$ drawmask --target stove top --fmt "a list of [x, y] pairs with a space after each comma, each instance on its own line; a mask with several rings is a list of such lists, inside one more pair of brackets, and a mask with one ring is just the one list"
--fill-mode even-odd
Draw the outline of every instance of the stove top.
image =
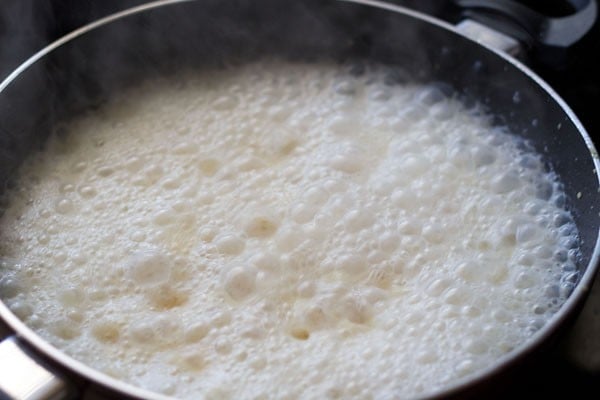
[[[553, 351], [545, 355], [543, 359], [525, 373], [512, 377], [508, 383], [498, 391], [497, 398], [521, 397], [528, 396], [556, 398], [561, 396], [572, 398], [576, 387], [579, 399], [600, 399], [600, 283], [598, 279], [580, 316], [572, 328]], [[142, 0], [4, 0], [0, 5], [0, 76], [3, 77], [30, 55], [50, 41], [88, 22], [118, 10], [146, 2]], [[600, 63], [597, 56], [600, 52], [600, 24], [597, 23], [590, 34], [570, 52], [567, 64], [561, 69], [532, 65], [533, 69], [557, 91], [580, 119], [595, 143], [600, 147], [600, 115], [597, 110], [600, 103]], [[435, 15], [441, 12], [443, 2], [432, 0], [426, 1], [407, 0], [393, 2]], [[547, 0], [543, 12], [560, 13], [565, 2]], [[6, 336], [8, 332], [5, 327], [0, 326], [0, 337]], [[102, 398], [96, 394], [89, 394], [85, 397], [90, 400]], [[526, 3], [537, 4], [533, 0]], [[15, 18], [15, 14], [24, 17]]]

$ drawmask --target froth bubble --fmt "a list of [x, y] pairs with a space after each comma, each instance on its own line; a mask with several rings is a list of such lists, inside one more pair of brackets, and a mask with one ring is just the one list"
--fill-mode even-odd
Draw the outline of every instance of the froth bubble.
[[387, 231], [381, 235], [379, 239], [379, 246], [381, 250], [388, 253], [393, 251], [399, 246], [400, 242], [400, 238], [397, 234]]
[[554, 191], [554, 187], [552, 183], [550, 181], [543, 179], [545, 180], [538, 180], [536, 183], [536, 196], [540, 199], [545, 201], [550, 200], [552, 196]]
[[473, 149], [473, 159], [476, 166], [479, 167], [489, 165], [493, 163], [496, 159], [496, 154], [494, 150], [487, 146], [479, 146]]
[[198, 145], [192, 142], [184, 142], [177, 145], [173, 148], [173, 152], [178, 155], [193, 154], [198, 151]]
[[463, 289], [464, 288], [458, 287], [453, 287], [448, 289], [444, 296], [444, 301], [449, 304], [456, 305], [460, 305], [464, 303], [468, 298], [468, 292]]
[[413, 177], [418, 176], [424, 173], [431, 165], [425, 157], [413, 155], [409, 155], [400, 161], [399, 165], [403, 174], [408, 174]]
[[539, 259], [544, 260], [550, 259], [553, 255], [553, 248], [547, 245], [541, 245], [537, 247], [536, 247], [534, 251], [535, 256]]
[[329, 193], [324, 189], [318, 186], [312, 186], [306, 190], [303, 194], [303, 201], [309, 204], [319, 205], [324, 203], [329, 197]]
[[376, 89], [371, 91], [369, 94], [369, 98], [373, 100], [383, 102], [387, 101], [391, 99], [393, 94], [389, 87], [376, 87]]
[[342, 172], [351, 173], [357, 172], [363, 168], [363, 155], [361, 151], [358, 146], [352, 145], [347, 145], [341, 147], [329, 160], [329, 165], [333, 168]]
[[387, 259], [387, 257], [385, 253], [381, 251], [377, 250], [370, 250], [367, 256], [367, 259], [368, 263], [372, 265], [381, 263], [382, 262]]
[[357, 90], [357, 83], [354, 81], [346, 78], [335, 83], [333, 89], [334, 87], [334, 90], [337, 94], [350, 96], [355, 94]]
[[356, 119], [346, 116], [335, 116], [331, 121], [329, 128], [333, 133], [341, 137], [348, 136], [355, 130], [358, 123]]
[[577, 271], [573, 271], [563, 275], [560, 280], [562, 284], [570, 284], [575, 285], [577, 282], [579, 278], [579, 272]]
[[509, 271], [506, 265], [501, 263], [497, 263], [499, 264], [492, 265], [489, 270], [487, 274], [486, 278], [488, 282], [496, 285], [500, 284], [507, 279]]
[[416, 101], [426, 106], [431, 106], [435, 104], [439, 103], [447, 99], [447, 97], [441, 87], [431, 85], [425, 87], [417, 92], [415, 96], [416, 97]]
[[146, 233], [144, 231], [140, 230], [136, 230], [132, 232], [131, 231], [130, 239], [135, 242], [140, 242], [144, 241], [146, 237]]
[[245, 224], [244, 230], [248, 236], [253, 237], [262, 237], [262, 238], [271, 236], [277, 231], [278, 227], [278, 223], [275, 219], [268, 216], [257, 216], [248, 220]]
[[304, 223], [308, 222], [313, 219], [319, 208], [301, 202], [293, 205], [291, 212], [291, 216], [296, 222], [300, 223]]
[[373, 213], [363, 210], [356, 209], [348, 212], [344, 219], [344, 224], [349, 232], [355, 232], [366, 228], [372, 224], [374, 219]]
[[50, 241], [50, 236], [48, 235], [40, 234], [42, 235], [38, 236], [38, 243], [42, 245], [45, 245], [49, 243]]
[[213, 316], [210, 321], [210, 324], [216, 327], [223, 327], [231, 323], [232, 317], [232, 315], [230, 311], [224, 309], [216, 312]]
[[416, 203], [417, 198], [414, 192], [409, 190], [403, 189], [398, 189], [393, 192], [391, 199], [392, 203], [397, 206], [403, 208], [412, 208]]
[[158, 165], [150, 164], [144, 170], [144, 174], [147, 179], [146, 181], [147, 183], [151, 183], [155, 182], [159, 179], [164, 175], [164, 170], [162, 166]]
[[80, 187], [78, 191], [81, 196], [85, 198], [90, 198], [94, 197], [97, 193], [96, 189], [93, 187], [89, 185], [85, 185], [81, 187]]
[[491, 182], [491, 186], [492, 190], [496, 193], [502, 194], [510, 192], [515, 190], [520, 186], [520, 182], [519, 177], [517, 173], [512, 171], [507, 172], [503, 173], [498, 176], [493, 178]]
[[361, 254], [346, 254], [339, 257], [337, 261], [338, 268], [342, 271], [348, 274], [353, 275], [357, 275], [361, 274], [365, 272], [367, 267], [367, 260], [365, 256]]
[[83, 161], [79, 162], [78, 162], [73, 165], [72, 170], [79, 173], [83, 171], [87, 168], [87, 163]]
[[250, 258], [250, 262], [255, 266], [260, 269], [266, 270], [268, 271], [277, 269], [281, 263], [281, 261], [279, 257], [273, 254], [266, 252], [259, 252]]
[[576, 237], [574, 236], [564, 236], [559, 239], [559, 243], [561, 247], [568, 249], [571, 249], [567, 252], [570, 254], [574, 253], [577, 254], [577, 253], [576, 249], [578, 245], [578, 241]]
[[465, 261], [458, 265], [456, 270], [459, 276], [464, 280], [468, 282], [475, 282], [483, 280], [485, 273], [485, 268], [473, 261]]
[[444, 279], [436, 279], [428, 286], [427, 291], [428, 294], [434, 297], [440, 296], [451, 284], [450, 280]]
[[570, 216], [567, 212], [559, 212], [554, 215], [553, 219], [553, 223], [555, 227], [560, 227], [567, 224], [571, 222], [572, 220]]
[[27, 302], [18, 300], [10, 304], [10, 308], [11, 310], [16, 316], [22, 320], [25, 320], [33, 314], [33, 310], [32, 308]]
[[535, 304], [532, 308], [533, 312], [538, 315], [543, 314], [547, 311], [547, 307], [545, 305]]
[[170, 258], [164, 254], [158, 251], [141, 251], [134, 254], [128, 259], [126, 264], [128, 276], [137, 283], [141, 285], [148, 286], [156, 285], [167, 281], [171, 275], [172, 263]]
[[521, 272], [515, 277], [514, 286], [520, 289], [525, 289], [531, 287], [535, 284], [535, 278], [530, 273], [526, 272]]
[[66, 252], [62, 251], [57, 251], [52, 253], [52, 258], [55, 263], [60, 264], [64, 263], [67, 259], [68, 257]]
[[113, 174], [114, 173], [114, 169], [111, 167], [107, 166], [103, 166], [103, 167], [98, 168], [96, 172], [99, 176], [103, 177], [107, 177]]
[[272, 120], [280, 122], [284, 121], [288, 119], [292, 113], [292, 109], [290, 107], [286, 107], [278, 104], [274, 104], [268, 109], [267, 110], [267, 114]]
[[210, 330], [210, 325], [207, 323], [202, 321], [194, 324], [186, 328], [184, 335], [186, 342], [190, 343], [197, 342], [203, 339], [207, 335]]
[[255, 370], [263, 370], [267, 365], [267, 361], [264, 357], [260, 356], [257, 355], [250, 359], [248, 362], [251, 368]]
[[564, 208], [566, 203], [566, 195], [563, 193], [558, 193], [560, 194], [556, 194], [553, 198], [554, 204], [559, 208]]
[[487, 347], [488, 347], [484, 340], [477, 338], [468, 338], [470, 339], [466, 339], [464, 343], [464, 347], [466, 351], [472, 354], [482, 354], [487, 351]]
[[187, 370], [195, 371], [199, 371], [203, 369], [207, 365], [207, 361], [205, 359], [200, 353], [196, 352], [191, 352], [193, 353], [186, 354], [182, 357], [180, 366]]
[[5, 276], [0, 277], [0, 291], [3, 299], [9, 299], [14, 297], [18, 295], [23, 289], [21, 284], [19, 280], [5, 275]]
[[51, 211], [47, 209], [44, 209], [40, 211], [40, 217], [46, 219], [52, 216], [52, 212]]
[[474, 371], [475, 369], [475, 363], [470, 359], [466, 359], [464, 360], [459, 362], [456, 366], [456, 370], [460, 377], [468, 374]]
[[515, 236], [517, 243], [521, 244], [529, 242], [535, 240], [538, 235], [538, 228], [533, 224], [523, 224], [518, 226], [516, 230], [516, 234]]
[[189, 297], [188, 293], [182, 290], [179, 290], [169, 285], [159, 285], [161, 286], [156, 286], [149, 289], [144, 294], [154, 309], [163, 310], [168, 310], [182, 305], [186, 303]]
[[206, 242], [210, 242], [214, 239], [218, 232], [216, 228], [208, 226], [204, 226], [206, 227], [201, 228], [198, 233], [199, 238]]
[[176, 217], [173, 211], [171, 210], [163, 210], [159, 212], [154, 216], [153, 221], [156, 225], [163, 226], [171, 224], [175, 222]]
[[374, 305], [382, 301], [387, 298], [388, 294], [386, 291], [376, 287], [362, 287], [361, 291], [363, 298], [370, 304]]
[[60, 319], [52, 324], [50, 328], [53, 333], [59, 338], [66, 340], [73, 340], [81, 334], [81, 328], [78, 324], [74, 324], [72, 320]]
[[256, 273], [252, 268], [235, 267], [226, 272], [224, 279], [224, 288], [231, 298], [237, 301], [241, 301], [250, 295], [255, 289]]
[[230, 95], [228, 96], [223, 96], [214, 101], [212, 105], [216, 110], [222, 111], [226, 111], [231, 110], [236, 107], [239, 101], [238, 100], [235, 96]]
[[219, 236], [215, 238], [215, 244], [217, 248], [222, 254], [235, 255], [240, 254], [244, 249], [246, 245], [245, 241], [239, 236], [231, 233], [227, 233]]
[[[270, 146], [274, 153], [280, 157], [289, 156], [300, 144], [297, 138], [283, 134], [279, 136], [270, 143]], [[265, 162], [261, 160], [259, 162], [260, 166], [266, 166]]]
[[371, 306], [361, 295], [351, 294], [344, 299], [342, 307], [343, 312], [345, 317], [351, 322], [358, 324], [364, 324], [368, 322], [371, 318], [372, 309]]
[[108, 296], [107, 292], [103, 290], [99, 289], [94, 289], [90, 291], [89, 290], [88, 295], [89, 299], [93, 301], [98, 301], [98, 302], [106, 300]]
[[439, 224], [433, 223], [428, 223], [422, 228], [422, 233], [426, 240], [432, 243], [439, 243], [445, 238], [445, 234], [444, 230]]
[[86, 297], [85, 293], [81, 289], [74, 287], [64, 289], [60, 292], [58, 297], [61, 303], [66, 306], [74, 307], [81, 306], [84, 301]]
[[575, 283], [565, 282], [561, 282], [559, 286], [559, 289], [561, 297], [565, 298], [569, 296], [571, 294], [575, 287]]
[[291, 336], [296, 339], [301, 340], [308, 340], [310, 336], [310, 331], [307, 329], [303, 327], [292, 327], [290, 331]]
[[179, 188], [183, 183], [180, 179], [176, 178], [169, 178], [171, 179], [167, 179], [162, 183], [162, 187], [168, 190], [173, 190]]
[[450, 105], [452, 104], [442, 101], [430, 107], [430, 111], [429, 114], [435, 118], [441, 121], [450, 119], [456, 112], [455, 108]]
[[58, 213], [63, 214], [67, 214], [74, 210], [74, 205], [72, 201], [70, 199], [66, 198], [61, 198], [63, 199], [58, 200], [55, 205], [55, 209]]
[[208, 176], [212, 176], [216, 173], [220, 166], [220, 162], [218, 160], [211, 158], [205, 158], [197, 161], [197, 164], [199, 169], [204, 175]]
[[429, 349], [425, 350], [423, 350], [417, 353], [416, 358], [417, 362], [423, 364], [431, 364], [435, 362], [439, 359], [439, 356], [433, 350]]
[[285, 226], [278, 232], [277, 237], [277, 245], [280, 250], [286, 251], [290, 251], [294, 249], [303, 242], [304, 236], [301, 227], [295, 226]]
[[245, 338], [256, 340], [260, 340], [265, 338], [267, 334], [267, 331], [260, 321], [256, 319], [252, 319], [246, 323], [246, 325], [243, 330], [242, 335]]
[[373, 266], [370, 270], [367, 279], [367, 283], [370, 285], [385, 289], [389, 288], [393, 280], [393, 274], [389, 269], [384, 266]]
[[84, 318], [84, 313], [79, 310], [69, 310], [66, 315], [69, 319], [76, 322], [76, 323], [80, 323], [83, 322]]
[[299, 284], [297, 288], [297, 292], [300, 297], [309, 298], [315, 295], [316, 291], [316, 284], [312, 281], [304, 281]]
[[531, 170], [538, 170], [542, 168], [542, 164], [539, 158], [539, 157], [536, 156], [532, 154], [525, 154], [521, 156], [520, 156], [518, 160], [520, 166]]
[[327, 314], [325, 310], [322, 305], [318, 304], [312, 304], [304, 309], [302, 317], [303, 324], [310, 328], [315, 329], [325, 327], [328, 323], [330, 318]]
[[91, 328], [91, 332], [94, 337], [98, 340], [102, 342], [109, 343], [113, 343], [117, 342], [120, 336], [120, 326], [117, 322], [105, 320], [94, 323]]
[[177, 340], [178, 334], [181, 329], [181, 322], [171, 315], [160, 315], [146, 320], [131, 322], [128, 329], [129, 333], [134, 340], [141, 344], [166, 343]]
[[125, 161], [124, 165], [126, 169], [130, 172], [138, 172], [144, 165], [144, 160], [138, 157], [134, 156]]
[[544, 295], [550, 299], [554, 299], [558, 298], [560, 294], [560, 290], [558, 285], [554, 284], [550, 284], [545, 287], [544, 291]]
[[59, 186], [59, 192], [65, 194], [70, 193], [74, 191], [75, 187], [73, 184], [69, 183], [66, 183]]
[[215, 349], [217, 353], [224, 355], [231, 353], [232, 349], [232, 345], [230, 341], [225, 338], [218, 338], [215, 343]]

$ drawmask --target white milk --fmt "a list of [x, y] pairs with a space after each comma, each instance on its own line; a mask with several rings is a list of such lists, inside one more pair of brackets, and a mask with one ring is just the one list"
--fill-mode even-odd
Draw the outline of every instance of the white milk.
[[117, 378], [148, 389], [181, 398], [367, 398], [418, 397], [493, 364], [502, 355], [523, 344], [559, 308], [576, 279], [577, 233], [557, 180], [545, 170], [539, 156], [523, 150], [523, 143], [433, 87], [386, 85], [383, 71], [372, 71], [357, 77], [335, 66], [266, 63], [146, 85], [65, 126], [66, 135], [54, 137], [46, 149], [23, 166], [19, 189], [10, 193], [10, 204], [0, 219], [1, 295], [10, 308], [40, 335], [75, 358]]

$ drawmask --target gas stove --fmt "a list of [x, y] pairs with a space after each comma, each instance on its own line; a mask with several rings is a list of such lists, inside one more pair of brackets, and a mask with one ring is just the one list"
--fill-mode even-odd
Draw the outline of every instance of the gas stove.
[[[589, 298], [581, 314], [567, 334], [561, 340], [556, 347], [531, 369], [516, 376], [498, 392], [498, 398], [506, 398], [531, 396], [537, 398], [544, 396], [551, 398], [573, 398], [575, 388], [579, 399], [600, 399], [600, 282], [597, 278]], [[119, 10], [143, 3], [143, 0], [105, 0], [101, 1], [85, 0], [5, 0], [0, 5], [0, 77], [4, 77], [30, 55], [51, 41], [90, 21]], [[557, 91], [580, 119], [597, 146], [600, 147], [600, 115], [597, 110], [600, 99], [600, 80], [598, 76], [600, 65], [597, 56], [600, 52], [600, 24], [596, 23], [591, 33], [568, 54], [567, 62], [558, 68], [532, 64], [532, 68]], [[443, 2], [432, 0], [426, 1], [407, 0], [394, 2], [440, 17], [445, 7]], [[543, 4], [545, 13], [559, 15], [565, 11], [565, 2], [548, 1]], [[0, 326], [0, 338], [10, 333], [6, 327]], [[102, 399], [100, 394], [87, 394], [86, 399]], [[541, 2], [525, 1], [533, 6]]]

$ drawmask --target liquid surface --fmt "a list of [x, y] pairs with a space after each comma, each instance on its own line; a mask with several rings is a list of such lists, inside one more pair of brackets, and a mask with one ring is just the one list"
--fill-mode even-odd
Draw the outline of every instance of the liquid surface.
[[577, 233], [557, 180], [524, 144], [475, 110], [469, 110], [434, 87], [389, 84], [384, 70], [357, 75], [334, 66], [269, 63], [148, 84], [73, 122], [52, 138], [46, 149], [22, 167], [20, 182], [0, 220], [0, 295], [16, 315], [46, 339], [76, 359], [110, 375], [146, 389], [181, 398], [415, 398], [447, 386], [493, 364], [499, 357], [526, 342], [556, 311], [576, 281]]

